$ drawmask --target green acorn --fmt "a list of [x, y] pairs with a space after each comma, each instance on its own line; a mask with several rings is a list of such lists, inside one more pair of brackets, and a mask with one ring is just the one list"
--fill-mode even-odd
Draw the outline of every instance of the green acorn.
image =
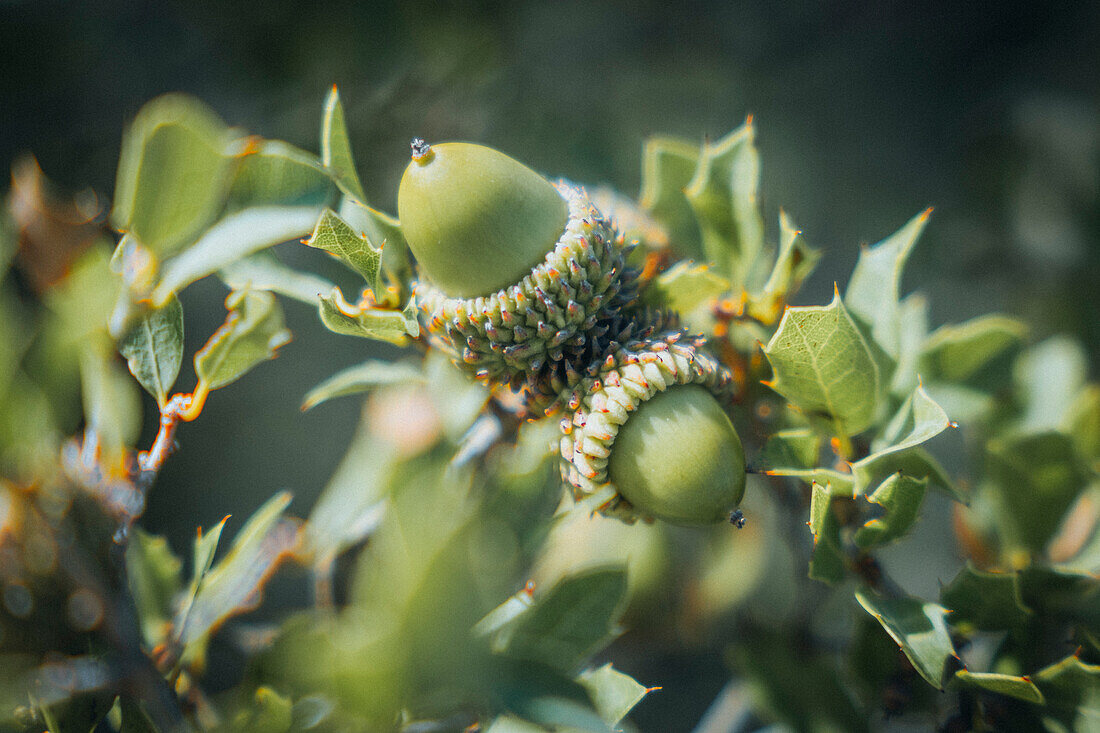
[[637, 302], [637, 271], [624, 266], [629, 248], [610, 222], [596, 210], [583, 190], [562, 183], [555, 185], [510, 157], [486, 147], [467, 143], [447, 143], [431, 146], [414, 139], [413, 156], [399, 187], [398, 209], [403, 231], [423, 276], [414, 288], [434, 342], [451, 353], [462, 367], [479, 379], [521, 387], [526, 381], [550, 381], [549, 373], [570, 362], [575, 367], [590, 355], [592, 333]]
[[562, 475], [578, 501], [589, 501], [599, 512], [631, 523], [639, 518], [660, 519], [679, 525], [705, 524], [725, 519], [741, 500], [745, 485], [745, 465], [742, 444], [721, 404], [729, 399], [731, 374], [705, 349], [702, 337], [688, 338], [680, 330], [628, 344], [607, 357], [595, 376], [581, 382], [569, 398], [572, 415], [562, 420]]

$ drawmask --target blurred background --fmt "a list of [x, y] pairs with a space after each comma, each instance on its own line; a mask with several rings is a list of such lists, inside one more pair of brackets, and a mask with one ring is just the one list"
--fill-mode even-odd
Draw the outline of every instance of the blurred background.
[[[374, 205], [392, 212], [410, 138], [473, 140], [498, 147], [549, 174], [637, 193], [642, 140], [650, 134], [669, 133], [693, 139], [720, 136], [754, 115], [763, 164], [763, 199], [769, 227], [782, 206], [827, 257], [800, 296], [801, 303], [825, 303], [835, 280], [843, 287], [862, 243], [877, 242], [927, 206], [935, 206], [933, 220], [907, 271], [906, 284], [928, 292], [934, 325], [999, 310], [1025, 317], [1037, 338], [1060, 332], [1079, 337], [1100, 364], [1100, 358], [1100, 117], [1100, 4], [1093, 2], [752, 2], [407, 2], [373, 3], [339, 0], [319, 5], [277, 0], [249, 9], [238, 3], [4, 0], [0, 4], [0, 161], [33, 152], [47, 175], [70, 192], [88, 187], [110, 200], [122, 130], [143, 103], [165, 91], [186, 91], [204, 99], [231, 124], [316, 151], [323, 97], [333, 83], [339, 85], [366, 193]], [[276, 359], [210, 400], [200, 424], [180, 430], [181, 450], [167, 465], [151, 498], [145, 524], [185, 552], [197, 521], [209, 526], [229, 512], [243, 519], [277, 489], [294, 491], [293, 513], [304, 515], [343, 454], [358, 418], [359, 400], [343, 400], [300, 414], [300, 397], [321, 379], [368, 356], [393, 355], [384, 348], [319, 329], [313, 309], [288, 302], [288, 322], [297, 339]], [[222, 322], [221, 284], [205, 281], [184, 294], [189, 354]], [[282, 245], [290, 260], [349, 283], [337, 265], [305, 247]], [[152, 403], [148, 404], [145, 445], [156, 429]], [[179, 387], [194, 383], [186, 360]], [[718, 690], [699, 690], [700, 706]]]

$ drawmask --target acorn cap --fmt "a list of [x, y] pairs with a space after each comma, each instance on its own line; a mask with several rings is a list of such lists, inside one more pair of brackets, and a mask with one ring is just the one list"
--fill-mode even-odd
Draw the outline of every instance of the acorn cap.
[[468, 298], [485, 296], [518, 282], [554, 248], [565, 230], [569, 215], [568, 205], [553, 184], [523, 164], [489, 147], [468, 143], [446, 143], [428, 146], [421, 140], [413, 140], [413, 158], [405, 170], [399, 186], [398, 211], [403, 233], [423, 273], [447, 296]]
[[[562, 475], [577, 500], [588, 502], [599, 512], [627, 521], [657, 518], [678, 524], [703, 524], [723, 519], [740, 501], [744, 488], [744, 458], [741, 443], [721, 406], [730, 396], [732, 375], [704, 348], [705, 340], [676, 331], [626, 345], [606, 358], [597, 375], [580, 382], [569, 399], [572, 415], [562, 420]], [[625, 435], [625, 445], [618, 444], [620, 434]]]

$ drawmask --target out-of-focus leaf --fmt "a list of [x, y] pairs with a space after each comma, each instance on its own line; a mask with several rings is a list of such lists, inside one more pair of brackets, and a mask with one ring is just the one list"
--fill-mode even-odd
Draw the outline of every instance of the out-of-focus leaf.
[[946, 609], [941, 606], [910, 597], [887, 598], [866, 590], [858, 590], [855, 597], [866, 611], [876, 618], [899, 646], [912, 663], [920, 675], [933, 686], [942, 690], [949, 659], [957, 658], [945, 620]]
[[916, 479], [900, 474], [895, 474], [886, 480], [868, 496], [868, 500], [883, 507], [884, 513], [882, 517], [871, 519], [858, 529], [853, 540], [857, 545], [864, 548], [886, 544], [902, 537], [917, 519], [927, 486], [927, 479]]
[[339, 334], [379, 340], [401, 346], [406, 345], [409, 336], [416, 338], [420, 333], [415, 303], [412, 299], [402, 311], [373, 308], [361, 308], [348, 304], [339, 288], [333, 288], [327, 296], [322, 295], [319, 300], [319, 313], [322, 323], [330, 330]]
[[748, 275], [763, 245], [763, 227], [757, 200], [759, 177], [759, 161], [754, 142], [754, 127], [748, 122], [715, 143], [704, 144], [697, 168], [692, 179], [684, 189], [684, 193], [692, 207], [701, 232], [702, 247], [708, 261], [715, 263], [719, 272], [727, 273], [737, 287], [746, 288]]
[[135, 526], [126, 549], [126, 567], [129, 586], [135, 602], [146, 643], [152, 648], [164, 641], [173, 615], [175, 599], [182, 590], [182, 562], [172, 552], [165, 538], [149, 534]]
[[356, 170], [348, 135], [343, 107], [335, 84], [326, 98], [322, 120], [321, 139], [322, 163], [331, 173], [333, 177], [344, 191], [364, 202], [366, 198]]
[[993, 486], [1003, 530], [1013, 544], [1035, 552], [1041, 551], [1059, 527], [1065, 514], [1087, 483], [1070, 438], [1062, 433], [1046, 432], [1037, 434], [1012, 436], [990, 441], [987, 447], [987, 470]]
[[291, 730], [298, 731], [317, 729], [332, 715], [335, 709], [334, 703], [326, 697], [321, 695], [309, 695], [295, 701], [292, 710], [292, 719]]
[[420, 369], [410, 363], [376, 360], [370, 360], [340, 371], [310, 390], [303, 400], [302, 409], [307, 410], [336, 397], [367, 392], [379, 387], [396, 384], [424, 381], [424, 374]]
[[920, 354], [929, 330], [928, 301], [921, 293], [914, 293], [901, 300], [898, 307], [899, 337], [899, 348], [890, 390], [893, 395], [902, 396], [910, 394], [917, 388], [920, 381], [918, 371]]
[[812, 469], [817, 463], [822, 438], [810, 428], [793, 428], [778, 431], [769, 436], [760, 457], [761, 465], [769, 469], [780, 468]]
[[828, 487], [814, 482], [811, 489], [811, 504], [809, 525], [814, 537], [814, 551], [809, 567], [809, 576], [814, 579], [829, 583], [836, 583], [843, 579], [845, 571], [845, 560], [841, 548], [840, 525], [831, 507], [835, 498]]
[[526, 718], [559, 733], [612, 733], [612, 730], [595, 711], [579, 701], [564, 697], [546, 695], [524, 699], [514, 704], [516, 711]]
[[1034, 565], [1020, 571], [1018, 584], [1020, 599], [1025, 606], [1033, 610], [1043, 618], [1054, 619], [1080, 626], [1095, 636], [1100, 637], [1100, 578], [1091, 575], [1066, 572]]
[[264, 291], [243, 290], [231, 292], [225, 301], [229, 313], [225, 322], [196, 354], [194, 360], [196, 375], [212, 391], [235, 381], [260, 363], [275, 357], [277, 349], [289, 342], [291, 338], [290, 332], [284, 328], [283, 313], [274, 296]]
[[200, 526], [193, 546], [192, 577], [182, 602], [174, 617], [174, 631], [176, 638], [180, 638], [185, 629], [183, 627], [204, 580], [212, 565], [222, 532], [229, 518], [228, 515], [210, 530], [204, 533]]
[[164, 307], [149, 310], [136, 320], [118, 344], [119, 351], [126, 360], [131, 373], [137, 380], [157, 401], [159, 406], [163, 408], [181, 367], [183, 354], [183, 310], [178, 298], [173, 296]]
[[601, 667], [583, 672], [577, 678], [577, 682], [586, 689], [595, 709], [607, 725], [613, 728], [651, 691], [640, 684], [632, 677], [616, 670], [608, 663]]
[[198, 280], [222, 269], [237, 260], [274, 245], [303, 237], [310, 232], [320, 212], [320, 208], [311, 206], [267, 206], [249, 208], [226, 217], [210, 228], [193, 244], [163, 264], [160, 281], [152, 292], [151, 301], [156, 307], [165, 304], [172, 295]]
[[1094, 730], [1097, 723], [1100, 723], [1100, 716], [1093, 705], [1090, 710], [1089, 702], [1095, 703], [1095, 692], [1100, 686], [1100, 665], [1093, 665], [1082, 662], [1077, 656], [1070, 656], [1031, 675], [1031, 679], [1043, 694], [1049, 709], [1069, 715], [1062, 719], [1085, 725], [1075, 725], [1072, 730]]
[[534, 723], [509, 715], [504, 715], [495, 718], [488, 728], [486, 733], [547, 733], [548, 729]]
[[335, 285], [330, 281], [311, 273], [297, 271], [283, 264], [270, 251], [262, 251], [231, 263], [219, 271], [219, 276], [226, 285], [234, 290], [252, 289], [269, 291], [294, 299], [312, 306], [316, 304], [318, 296], [330, 292]]
[[310, 237], [302, 243], [325, 251], [339, 259], [362, 276], [376, 296], [381, 294], [380, 276], [382, 255], [382, 250], [374, 245], [365, 235], [357, 232], [334, 212], [330, 209], [325, 209], [320, 216]]
[[284, 142], [251, 137], [237, 141], [233, 153], [238, 160], [228, 194], [227, 211], [231, 213], [252, 207], [267, 206], [289, 206], [322, 207], [331, 199], [334, 192], [333, 182], [316, 157]]
[[252, 708], [240, 711], [233, 721], [232, 729], [252, 733], [285, 733], [290, 730], [293, 723], [292, 704], [291, 700], [282, 696], [270, 687], [262, 686], [255, 691]]
[[1066, 432], [1071, 436], [1080, 457], [1091, 465], [1094, 472], [1100, 473], [1100, 385], [1093, 384], [1087, 387], [1078, 394], [1064, 422]]
[[1021, 430], [1029, 432], [1039, 432], [1059, 429], [1085, 382], [1088, 372], [1088, 360], [1081, 346], [1071, 338], [1063, 336], [1054, 336], [1028, 349], [1016, 362], [1015, 377], [1021, 401], [1026, 405], [1020, 426]]
[[730, 281], [716, 273], [712, 267], [688, 261], [681, 261], [656, 277], [646, 290], [646, 299], [656, 307], [675, 311], [684, 314], [689, 314], [721, 295], [729, 291], [731, 285]]
[[473, 627], [473, 633], [478, 636], [490, 638], [493, 651], [500, 652], [505, 649], [509, 635], [505, 630], [521, 616], [527, 612], [533, 604], [533, 586], [529, 584], [487, 614]]
[[956, 674], [956, 678], [964, 686], [1004, 695], [1040, 705], [1045, 702], [1043, 695], [1033, 682], [1029, 678], [995, 673], [975, 673], [960, 669]]
[[121, 718], [121, 725], [119, 733], [161, 733], [144, 709], [140, 700], [127, 696], [123, 696], [118, 699]]
[[507, 640], [502, 646], [504, 654], [512, 658], [541, 663], [566, 672], [571, 672], [587, 658], [602, 648], [618, 633], [617, 622], [627, 588], [626, 572], [620, 568], [604, 568], [589, 570], [564, 578], [500, 633], [506, 634]]
[[165, 255], [185, 244], [214, 219], [223, 206], [235, 161], [226, 152], [233, 134], [213, 112], [198, 100], [184, 95], [170, 94], [155, 99], [142, 108], [124, 136], [119, 163], [111, 221], [116, 228], [129, 232], [159, 255]]
[[804, 280], [815, 268], [822, 255], [821, 251], [810, 247], [787, 214], [781, 211], [779, 220], [780, 230], [779, 252], [771, 273], [758, 296], [753, 297], [748, 306], [750, 313], [767, 323], [772, 323], [779, 317], [781, 308], [799, 288]]
[[4, 348], [0, 350], [0, 405], [3, 404], [9, 386], [15, 378], [21, 361], [34, 336], [29, 317], [19, 302], [6, 288], [0, 287], [0, 343], [4, 344]]
[[345, 196], [341, 202], [338, 212], [339, 216], [355, 230], [363, 232], [371, 243], [376, 243], [382, 251], [382, 268], [396, 282], [402, 282], [411, 277], [411, 267], [408, 254], [408, 247], [398, 220], [387, 214], [371, 207], [350, 196]]
[[47, 327], [56, 332], [51, 335], [64, 345], [82, 347], [90, 336], [106, 332], [108, 322], [119, 288], [118, 279], [111, 271], [109, 250], [99, 244], [88, 249], [74, 264], [70, 273], [46, 293], [45, 302], [57, 320]]
[[454, 366], [449, 359], [437, 350], [432, 350], [425, 359], [424, 366], [429, 392], [442, 420], [447, 437], [454, 442], [458, 442], [482, 412], [490, 396], [489, 390], [483, 385], [469, 378]]
[[913, 218], [899, 231], [871, 247], [864, 247], [845, 292], [845, 303], [853, 315], [870, 329], [870, 333], [883, 351], [896, 360], [900, 353], [900, 321], [898, 316], [901, 278], [904, 266], [931, 213], [930, 209]]
[[87, 428], [94, 433], [106, 464], [113, 467], [121, 467], [127, 451], [136, 441], [140, 428], [141, 410], [139, 396], [133, 383], [121, 368], [121, 364], [113, 358], [114, 354], [106, 338], [90, 340], [80, 352], [80, 370], [84, 411]]
[[764, 351], [775, 373], [771, 387], [804, 412], [828, 416], [845, 436], [863, 432], [874, 422], [885, 384], [883, 374], [871, 348], [849, 314], [837, 293], [829, 306], [789, 307]]
[[1020, 345], [1028, 333], [1026, 325], [1015, 319], [999, 315], [986, 315], [955, 325], [943, 326], [930, 335], [924, 345], [920, 363], [921, 374], [928, 379], [957, 382], [966, 380], [1007, 350]]
[[[236, 536], [229, 551], [223, 559], [199, 578], [193, 599], [176, 617], [176, 634], [187, 656], [202, 659], [204, 641], [227, 618], [258, 606], [265, 582], [280, 562], [297, 545], [298, 527], [296, 523], [281, 517], [291, 499], [290, 493], [282, 492], [269, 499], [249, 520]], [[208, 567], [214, 553], [204, 549], [203, 559]]]
[[700, 258], [703, 254], [699, 226], [684, 191], [694, 176], [701, 150], [701, 145], [685, 140], [666, 137], [653, 137], [644, 141], [641, 190], [639, 199], [640, 205], [667, 229], [672, 246], [677, 252], [690, 257]]
[[1016, 628], [1025, 625], [1032, 613], [1020, 605], [1016, 574], [986, 572], [967, 565], [941, 592], [941, 602], [950, 612], [949, 619], [953, 625], [969, 625], [981, 631], [1000, 631]]

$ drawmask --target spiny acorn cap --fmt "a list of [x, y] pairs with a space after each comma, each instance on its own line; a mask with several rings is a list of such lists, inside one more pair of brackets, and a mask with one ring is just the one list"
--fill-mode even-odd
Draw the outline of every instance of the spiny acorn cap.
[[569, 211], [565, 200], [550, 182], [521, 163], [494, 149], [470, 143], [447, 143], [431, 146], [418, 139], [413, 141], [413, 156], [401, 179], [398, 196], [398, 211], [403, 233], [423, 273], [447, 296], [468, 298], [487, 295], [518, 282], [551, 251], [567, 227]]
[[679, 524], [699, 524], [721, 520], [740, 501], [744, 488], [744, 457], [741, 443], [721, 405], [730, 397], [732, 375], [705, 349], [703, 337], [688, 337], [680, 330], [632, 343], [607, 356], [595, 376], [582, 381], [568, 400], [572, 415], [561, 420], [562, 479], [571, 486], [575, 500], [590, 502], [599, 512], [628, 522], [656, 518]]
[[457, 363], [469, 373], [485, 381], [521, 386], [526, 381], [550, 383], [551, 373], [575, 362], [600, 331], [599, 323], [610, 321], [637, 302], [637, 271], [624, 265], [629, 249], [610, 223], [592, 206], [583, 190], [562, 184], [557, 187], [568, 206], [568, 224], [558, 240], [543, 255], [542, 260], [512, 284], [486, 296], [471, 298], [451, 297], [430, 282], [422, 280], [415, 284], [416, 298], [426, 316], [426, 327], [437, 345], [452, 353]]

